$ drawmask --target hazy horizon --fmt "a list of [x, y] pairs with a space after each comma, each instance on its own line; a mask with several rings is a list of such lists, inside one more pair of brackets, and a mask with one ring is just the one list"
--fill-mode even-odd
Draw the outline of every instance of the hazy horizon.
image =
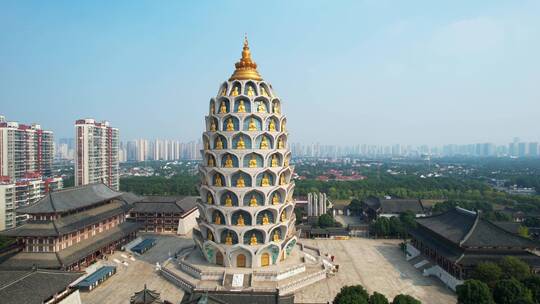
[[228, 79], [240, 54], [244, 32], [248, 33], [252, 54], [264, 79], [271, 83], [283, 101], [283, 112], [287, 115], [291, 142], [345, 145], [367, 144], [382, 145], [421, 145], [464, 144], [490, 142], [504, 145], [517, 136], [523, 141], [540, 141], [536, 125], [540, 111], [540, 59], [540, 1], [454, 1], [446, 3], [426, 1], [393, 2], [368, 0], [364, 1], [307, 1], [259, 3], [251, 8], [243, 1], [221, 2], [74, 2], [4, 1], [0, 3], [0, 114], [12, 121], [41, 124], [45, 129], [53, 130], [57, 139], [74, 137], [74, 120], [87, 117], [110, 121], [111, 125], [120, 129], [121, 139], [158, 138], [187, 141], [200, 139], [209, 99], [216, 94], [220, 83]]

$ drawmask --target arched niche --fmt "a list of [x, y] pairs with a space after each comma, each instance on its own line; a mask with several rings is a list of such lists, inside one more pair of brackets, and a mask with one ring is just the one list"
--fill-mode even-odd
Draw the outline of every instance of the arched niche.
[[274, 173], [269, 170], [267, 170], [257, 175], [256, 181], [256, 185], [259, 187], [267, 187], [275, 185], [275, 177]]
[[[273, 211], [269, 209], [265, 209], [257, 213], [256, 218], [256, 224], [259, 225], [267, 225], [275, 223], [275, 215]], [[269, 222], [264, 222], [267, 221]]]
[[202, 137], [203, 145], [203, 146], [205, 150], [209, 150], [210, 148], [210, 142], [209, 137], [205, 134], [204, 133]]
[[228, 85], [227, 82], [224, 82], [220, 87], [219, 92], [218, 90], [218, 95], [222, 96], [226, 96], [227, 94]]
[[291, 153], [290, 151], [286, 153], [284, 160], [284, 165], [285, 167], [289, 166], [291, 159]]
[[272, 97], [272, 91], [269, 86], [266, 83], [262, 82], [264, 83], [260, 83], [260, 95], [266, 97]]
[[283, 189], [279, 189], [272, 192], [269, 197], [270, 204], [275, 205], [284, 204], [285, 192]]
[[214, 233], [209, 229], [207, 228], [205, 229], [206, 231], [205, 236], [206, 240], [212, 241], [215, 242], [216, 240]]
[[242, 171], [238, 171], [233, 174], [231, 179], [233, 187], [237, 187], [241, 188], [246, 187], [251, 187], [252, 185], [252, 179], [250, 175]]
[[244, 95], [248, 96], [249, 97], [254, 97], [259, 94], [257, 94], [257, 88], [256, 84], [252, 81], [247, 81], [244, 88]]
[[226, 137], [220, 134], [216, 134], [214, 137], [213, 145], [213, 149], [217, 150], [226, 149], [228, 148]]
[[231, 115], [228, 115], [224, 117], [222, 121], [222, 129], [220, 130], [229, 132], [233, 131], [237, 131], [239, 130], [239, 126], [240, 124], [238, 118], [235, 117]]
[[243, 149], [250, 149], [252, 148], [252, 144], [251, 137], [246, 134], [242, 133], [238, 133], [240, 134], [236, 134], [233, 138], [233, 148], [236, 149], [242, 150]]
[[272, 113], [277, 114], [281, 114], [281, 104], [279, 100], [280, 99], [274, 98], [271, 103], [272, 107]]
[[243, 167], [247, 168], [251, 168], [262, 167], [263, 165], [263, 158], [260, 154], [254, 153], [249, 153], [243, 157]]
[[277, 149], [281, 150], [286, 149], [287, 141], [287, 137], [283, 134], [277, 138], [276, 150]]
[[261, 113], [269, 113], [269, 102], [267, 98], [263, 97], [259, 97], [255, 99], [254, 104], [254, 112]]
[[283, 118], [280, 123], [280, 128], [281, 132], [285, 132], [287, 131], [286, 126], [287, 121], [286, 118]]
[[209, 167], [215, 167], [216, 165], [216, 160], [214, 155], [208, 152], [206, 152], [205, 155], [205, 164]]
[[[269, 240], [267, 241], [274, 242], [278, 242], [284, 240], [287, 234], [287, 227], [284, 225], [279, 225], [279, 226], [272, 229], [269, 234]], [[277, 238], [276, 236], [277, 234]]]
[[242, 96], [235, 98], [234, 112], [241, 113], [250, 113], [251, 111], [251, 101], [247, 98]]
[[296, 239], [294, 238], [292, 238], [287, 244], [285, 247], [285, 252], [286, 256], [290, 256], [294, 247], [296, 244]]
[[225, 187], [226, 185], [226, 181], [224, 175], [218, 172], [214, 172], [212, 176], [212, 185], [216, 187]]
[[217, 114], [225, 114], [230, 112], [230, 102], [228, 98], [226, 97], [220, 97], [217, 102], [216, 107]]
[[[264, 244], [265, 242], [265, 232], [257, 229], [253, 229], [246, 231], [243, 235], [243, 243], [246, 245], [257, 245]], [[255, 238], [258, 241], [254, 242]]]
[[265, 133], [261, 135], [260, 135], [256, 138], [255, 145], [256, 148], [259, 149], [265, 150], [266, 149], [272, 149], [273, 147], [273, 141], [272, 136], [266, 133]]
[[226, 191], [220, 195], [220, 205], [229, 207], [238, 206], [238, 198], [236, 194], [230, 191]]
[[226, 229], [225, 229], [221, 232], [220, 237], [220, 243], [228, 245], [231, 245], [238, 244], [238, 235], [234, 230]]
[[215, 117], [211, 116], [209, 116], [208, 119], [207, 127], [207, 131], [211, 132], [215, 132], [219, 130], [219, 126], [218, 121]]
[[212, 115], [216, 113], [216, 102], [213, 98], [210, 100], [209, 107], [209, 111], [210, 115]]
[[262, 129], [262, 121], [257, 116], [253, 115], [250, 115], [244, 118], [243, 126], [243, 130], [246, 131], [261, 131]]
[[220, 225], [226, 225], [225, 217], [222, 212], [216, 209], [215, 208], [212, 212], [212, 216], [211, 219], [213, 224]]
[[271, 116], [266, 119], [265, 128], [265, 130], [269, 132], [279, 132], [280, 128], [279, 120], [274, 116]]
[[238, 210], [233, 213], [231, 217], [231, 221], [232, 225], [237, 226], [248, 226], [252, 224], [252, 220], [251, 215], [246, 211], [242, 210]]
[[230, 257], [231, 263], [233, 267], [243, 268], [247, 267], [248, 268], [252, 267], [252, 255], [250, 251], [246, 249], [241, 247], [237, 247], [230, 253]]
[[246, 193], [243, 198], [243, 205], [246, 206], [252, 206], [250, 207], [259, 206], [263, 206], [265, 203], [265, 196], [263, 193], [256, 190], [253, 190]]
[[239, 162], [237, 156], [233, 154], [229, 153], [226, 153], [221, 156], [221, 167], [226, 168], [237, 168], [239, 164]]
[[282, 164], [282, 160], [283, 158], [279, 151], [268, 156], [267, 166], [272, 167], [280, 167]]
[[[258, 250], [257, 254], [260, 258], [260, 266], [265, 267], [263, 266], [268, 266], [276, 264], [278, 262], [280, 251], [280, 247], [274, 244], [270, 244]], [[265, 255], [269, 255], [270, 261], [269, 260], [269, 265], [265, 265], [266, 259]]]
[[235, 97], [240, 95], [242, 91], [241, 84], [239, 81], [234, 81], [232, 85], [232, 88], [229, 93], [229, 96]]

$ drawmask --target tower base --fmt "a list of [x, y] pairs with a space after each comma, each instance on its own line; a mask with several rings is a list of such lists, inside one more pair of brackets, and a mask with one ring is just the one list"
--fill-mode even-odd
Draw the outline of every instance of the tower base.
[[175, 258], [170, 258], [162, 265], [158, 265], [157, 269], [161, 275], [191, 295], [200, 294], [238, 296], [259, 295], [274, 296], [277, 304], [282, 302], [277, 299], [291, 298], [296, 291], [332, 276], [337, 269], [328, 257], [322, 256], [319, 249], [298, 243], [287, 259], [276, 265], [258, 268], [245, 268], [223, 267], [208, 263], [196, 246], [184, 248], [177, 253]]

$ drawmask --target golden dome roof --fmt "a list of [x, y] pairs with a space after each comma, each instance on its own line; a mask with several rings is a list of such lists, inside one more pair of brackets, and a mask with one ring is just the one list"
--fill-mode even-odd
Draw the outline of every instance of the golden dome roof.
[[251, 58], [250, 48], [249, 50], [247, 35], [244, 40], [243, 50], [242, 53], [242, 57], [239, 62], [235, 63], [236, 69], [232, 75], [229, 80], [254, 80], [258, 81], [263, 80], [257, 70], [257, 65]]

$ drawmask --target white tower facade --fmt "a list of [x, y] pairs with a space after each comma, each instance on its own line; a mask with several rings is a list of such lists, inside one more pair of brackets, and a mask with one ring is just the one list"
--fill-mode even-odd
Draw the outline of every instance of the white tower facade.
[[281, 101], [268, 82], [264, 81], [257, 71], [257, 65], [252, 59], [246, 38], [241, 57], [231, 78], [220, 86], [217, 96], [211, 98], [205, 122], [206, 130], [203, 134], [203, 163], [199, 168], [201, 177], [198, 230], [194, 231], [194, 239], [208, 262], [229, 267], [261, 267], [278, 264], [289, 256], [297, 241], [295, 226], [294, 203], [292, 197], [294, 184], [291, 180], [293, 169], [290, 165], [291, 154], [287, 142], [286, 117], [281, 112]]

